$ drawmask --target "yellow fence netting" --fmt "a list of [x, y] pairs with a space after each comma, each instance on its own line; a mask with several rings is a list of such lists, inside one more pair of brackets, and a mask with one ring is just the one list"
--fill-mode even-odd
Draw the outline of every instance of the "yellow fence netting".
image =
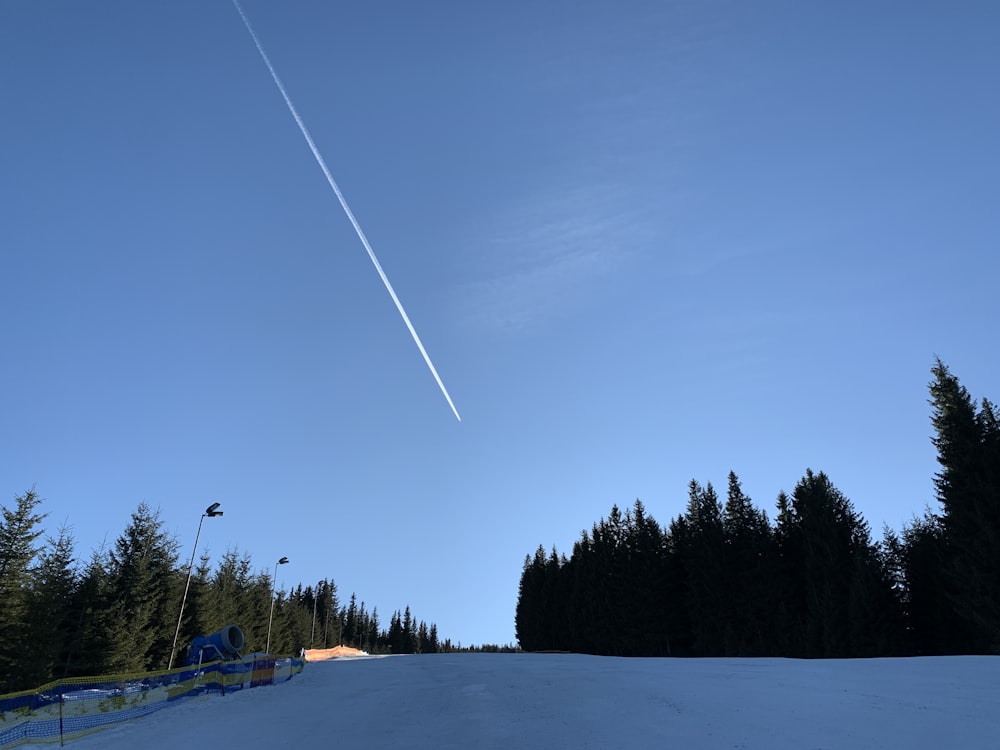
[[165, 671], [62, 679], [31, 690], [0, 696], [0, 749], [4, 750], [29, 743], [65, 742], [105, 727], [123, 723], [166, 707], [174, 702], [214, 693], [218, 694], [282, 682], [301, 672], [305, 662], [300, 658], [257, 655], [235, 661], [215, 662]]

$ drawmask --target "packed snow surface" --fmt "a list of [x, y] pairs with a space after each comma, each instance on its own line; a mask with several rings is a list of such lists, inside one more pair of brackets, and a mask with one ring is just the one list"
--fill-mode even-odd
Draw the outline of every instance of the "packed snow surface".
[[371, 748], [681, 748], [802, 749], [917, 748], [999, 748], [1000, 740], [1000, 657], [968, 657], [808, 661], [784, 659], [626, 659], [564, 654], [455, 654], [353, 658], [307, 664], [305, 671], [288, 682], [255, 690], [198, 698], [68, 744], [78, 750], [121, 750], [196, 747], [289, 748], [324, 746]]

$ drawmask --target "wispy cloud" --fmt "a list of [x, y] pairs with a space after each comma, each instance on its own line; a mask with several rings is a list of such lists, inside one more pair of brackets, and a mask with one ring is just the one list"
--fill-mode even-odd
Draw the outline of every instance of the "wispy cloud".
[[[474, 264], [465, 274], [475, 280], [466, 285], [461, 307], [464, 319], [477, 328], [518, 331], [542, 328], [601, 304], [617, 279], [655, 244], [664, 252], [676, 245], [675, 224], [689, 181], [687, 147], [696, 131], [699, 76], [693, 61], [716, 32], [712, 14], [701, 13], [699, 3], [677, 3], [666, 13], [654, 7], [636, 16], [596, 6], [578, 13], [542, 44], [530, 44], [524, 67], [531, 77], [516, 80], [527, 100], [537, 104], [537, 121], [532, 121], [530, 137], [511, 145], [514, 161], [537, 188], [497, 208], [492, 215], [479, 219], [476, 237], [471, 242]], [[537, 155], [536, 159], [520, 161], [525, 152]]]
[[623, 190], [603, 185], [581, 185], [534, 196], [508, 208], [492, 219], [472, 270], [474, 280], [466, 285], [462, 303], [465, 319], [479, 328], [518, 330], [540, 327], [578, 311], [598, 298], [597, 290], [619, 270], [637, 250], [645, 232], [645, 226], [628, 206]]

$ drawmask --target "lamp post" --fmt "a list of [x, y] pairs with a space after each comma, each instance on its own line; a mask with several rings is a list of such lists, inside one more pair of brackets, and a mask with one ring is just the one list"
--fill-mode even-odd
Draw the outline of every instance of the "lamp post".
[[266, 644], [265, 653], [270, 654], [270, 637], [274, 611], [274, 591], [276, 580], [277, 569], [279, 565], [285, 564], [289, 562], [288, 558], [283, 556], [276, 562], [275, 567], [274, 575], [272, 579], [271, 596], [271, 603]]
[[315, 648], [315, 637], [316, 621], [319, 592], [319, 584], [318, 584], [313, 596], [314, 600], [311, 635], [310, 642], [310, 649]]
[[224, 515], [222, 511], [218, 510], [221, 504], [217, 502], [210, 505], [201, 516], [198, 527], [188, 571], [187, 577], [173, 642], [172, 648], [168, 664], [168, 670], [172, 668], [173, 663], [176, 653], [178, 637], [183, 615], [184, 608], [191, 580], [194, 560], [196, 553], [201, 530], [203, 522], [206, 517], [220, 517]]

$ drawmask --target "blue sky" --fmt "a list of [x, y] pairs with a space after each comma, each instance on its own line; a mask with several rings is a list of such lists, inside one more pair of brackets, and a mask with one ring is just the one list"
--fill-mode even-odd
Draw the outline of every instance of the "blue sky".
[[826, 471], [879, 533], [884, 523], [896, 529], [933, 501], [934, 461], [926, 386], [939, 355], [974, 395], [1000, 398], [994, 333], [998, 234], [1000, 12], [993, 3], [608, 2], [363, 4], [243, 1], [244, 9], [385, 269], [464, 420], [455, 420], [229, 1], [72, 3], [8, 0], [0, 5], [0, 76], [5, 103], [0, 125], [0, 352], [0, 488], [5, 503], [33, 485], [44, 499], [48, 530], [72, 526], [80, 558], [120, 534], [139, 501], [156, 506], [187, 559], [203, 507], [221, 501], [226, 516], [206, 523], [200, 542], [214, 557], [236, 546], [267, 572], [280, 555], [279, 587], [334, 577], [345, 600], [353, 590], [384, 618], [404, 606], [461, 642], [510, 642], [521, 561], [540, 543], [568, 551], [583, 528], [639, 497], [662, 524], [683, 510], [690, 478], [723, 487], [730, 468], [765, 510], [809, 468]]

